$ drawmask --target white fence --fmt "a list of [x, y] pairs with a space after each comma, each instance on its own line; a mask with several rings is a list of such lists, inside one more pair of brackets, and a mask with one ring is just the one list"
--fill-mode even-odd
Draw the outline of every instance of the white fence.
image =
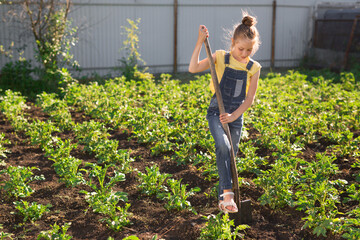
[[[125, 38], [122, 27], [127, 25], [126, 19], [142, 19], [139, 25], [140, 31], [139, 52], [149, 68], [150, 72], [173, 72], [175, 62], [179, 72], [186, 71], [197, 38], [199, 25], [204, 24], [209, 28], [212, 50], [229, 48], [225, 38], [225, 29], [231, 29], [234, 24], [241, 21], [241, 10], [245, 10], [258, 18], [257, 26], [261, 36], [262, 44], [254, 57], [265, 67], [269, 67], [271, 63], [272, 51], [273, 0], [195, 0], [177, 0], [177, 42], [174, 38], [175, 18], [175, 0], [74, 0], [70, 17], [73, 19], [73, 26], [82, 26], [78, 32], [79, 42], [72, 49], [75, 58], [79, 63], [85, 74], [96, 72], [102, 75], [110, 72], [114, 67], [119, 66], [119, 60], [123, 55], [120, 49]], [[293, 67], [297, 66], [311, 43], [313, 24], [314, 9], [318, 1], [314, 0], [295, 1], [291, 0], [277, 0], [276, 5], [276, 12], [274, 52], [274, 67]], [[7, 48], [13, 40], [15, 45], [27, 42], [29, 46], [25, 49], [24, 58], [33, 59], [33, 41], [31, 35], [25, 35], [20, 26], [9, 23], [0, 22], [0, 44]], [[6, 5], [0, 5], [0, 15], [5, 17], [8, 7]], [[0, 56], [0, 68], [10, 59]], [[200, 57], [206, 57], [204, 50]], [[22, 34], [28, 37], [22, 37], [18, 34]], [[344, 2], [338, 0], [330, 2]]]

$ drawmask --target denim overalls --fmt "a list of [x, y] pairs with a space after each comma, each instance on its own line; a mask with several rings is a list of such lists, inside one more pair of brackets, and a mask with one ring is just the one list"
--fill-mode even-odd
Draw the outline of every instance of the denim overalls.
[[[232, 189], [232, 183], [230, 163], [230, 153], [231, 147], [221, 123], [219, 119], [219, 112], [218, 103], [215, 94], [214, 94], [210, 102], [206, 117], [208, 121], [210, 131], [215, 141], [216, 153], [216, 160], [219, 177], [219, 200], [224, 200], [220, 196], [223, 192], [224, 189]], [[222, 95], [225, 111], [227, 113], [232, 113], [242, 104], [246, 97], [247, 75], [247, 71], [231, 69], [229, 66], [230, 53], [225, 53], [225, 69], [220, 84], [220, 90]], [[236, 120], [228, 124], [230, 130], [235, 157], [237, 153], [243, 124], [243, 117], [241, 116]], [[245, 68], [249, 71], [254, 63], [251, 59]]]

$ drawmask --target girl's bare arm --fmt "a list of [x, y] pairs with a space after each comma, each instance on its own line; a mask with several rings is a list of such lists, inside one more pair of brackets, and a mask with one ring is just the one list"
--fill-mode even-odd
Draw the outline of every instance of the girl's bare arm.
[[[199, 62], [199, 57], [202, 46], [202, 45], [207, 36], [208, 38], [208, 32], [205, 26], [204, 25], [200, 25], [199, 28], [199, 32], [198, 39], [197, 41], [192, 55], [191, 58], [189, 66], [189, 72], [194, 73], [201, 72], [209, 68], [210, 66], [208, 59], [206, 58], [200, 61]], [[212, 56], [215, 63], [215, 52]]]

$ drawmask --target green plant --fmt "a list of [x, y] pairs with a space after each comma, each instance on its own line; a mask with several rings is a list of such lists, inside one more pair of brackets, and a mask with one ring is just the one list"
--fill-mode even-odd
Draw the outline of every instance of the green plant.
[[25, 222], [29, 220], [32, 222], [34, 222], [37, 220], [41, 219], [41, 218], [46, 212], [50, 212], [49, 208], [53, 207], [52, 206], [51, 204], [43, 205], [39, 204], [36, 202], [32, 202], [31, 204], [26, 201], [20, 200], [22, 201], [18, 201], [14, 202], [15, 207], [19, 212], [20, 215], [23, 216], [23, 222]]
[[80, 171], [79, 168], [83, 161], [72, 156], [68, 156], [70, 157], [65, 157], [59, 158], [55, 160], [53, 166], [55, 170], [56, 173], [60, 176], [60, 180], [64, 182], [65, 182], [66, 186], [71, 186], [73, 187], [77, 185], [85, 182]]
[[129, 150], [118, 149], [118, 140], [110, 140], [107, 138], [110, 134], [108, 133], [104, 123], [98, 122], [92, 120], [89, 122], [84, 122], [81, 124], [77, 124], [74, 129], [77, 136], [76, 136], [80, 143], [84, 144], [85, 146], [84, 150], [91, 153], [95, 153], [95, 157], [98, 159], [98, 163], [105, 164], [116, 164], [119, 171], [126, 172], [130, 171], [130, 164], [133, 160], [130, 156]]
[[35, 170], [39, 170], [38, 168], [34, 167], [25, 167], [19, 166], [15, 167], [11, 166], [8, 166], [8, 168], [1, 171], [0, 170], [0, 175], [5, 173], [9, 178], [8, 180], [0, 182], [1, 184], [5, 184], [0, 186], [9, 197], [13, 197], [17, 198], [22, 197], [27, 197], [31, 195], [34, 191], [29, 184], [31, 182], [35, 180], [43, 180], [45, 179], [43, 175], [37, 176], [32, 176], [34, 175], [32, 171]]
[[9, 151], [4, 145], [5, 144], [9, 144], [11, 143], [9, 139], [5, 139], [5, 135], [4, 133], [0, 133], [0, 157], [6, 158], [6, 153], [10, 153], [10, 149]]
[[298, 183], [299, 179], [299, 173], [297, 169], [298, 163], [303, 161], [300, 159], [294, 159], [289, 156], [279, 154], [278, 158], [269, 170], [262, 170], [256, 179], [254, 179], [254, 183], [264, 189], [264, 193], [259, 199], [260, 203], [264, 205], [267, 204], [273, 209], [285, 207], [287, 205], [294, 207], [294, 186]]
[[40, 105], [44, 111], [50, 115], [50, 119], [53, 120], [60, 129], [61, 130], [70, 130], [74, 123], [73, 123], [71, 115], [69, 111], [69, 109], [65, 101], [58, 99], [56, 94], [55, 93], [49, 94], [44, 92], [38, 95], [37, 96], [36, 103], [39, 107]]
[[360, 219], [359, 221], [360, 213], [360, 208], [358, 207], [354, 208], [356, 209], [351, 210], [348, 214], [349, 214], [349, 218], [343, 219], [343, 224], [340, 226], [339, 231], [339, 232], [343, 232], [342, 237], [346, 239], [352, 240], [359, 239], [360, 235]]
[[162, 199], [163, 198], [167, 200], [167, 204], [166, 202], [165, 207], [167, 210], [174, 210], [179, 211], [184, 210], [188, 210], [194, 213], [194, 214], [198, 214], [195, 210], [191, 205], [191, 203], [186, 199], [189, 197], [193, 195], [197, 192], [201, 191], [202, 190], [198, 187], [193, 188], [188, 191], [186, 191], [186, 186], [189, 184], [181, 184], [181, 180], [169, 179], [168, 178], [167, 183], [169, 186], [169, 192], [165, 192], [161, 193], [158, 194], [158, 197]]
[[90, 146], [90, 147], [98, 160], [98, 163], [109, 164], [117, 164], [119, 170], [120, 168], [122, 172], [128, 172], [130, 169], [130, 164], [133, 160], [130, 156], [130, 154], [128, 150], [124, 149], [118, 149], [118, 141], [116, 140], [102, 139], [97, 142], [98, 143], [92, 142]]
[[65, 223], [64, 225], [60, 226], [55, 223], [56, 224], [52, 225], [51, 226], [52, 229], [46, 231], [42, 231], [37, 237], [37, 240], [45, 239], [46, 240], [68, 240], [72, 239], [72, 236], [68, 235], [67, 232], [71, 225], [71, 223]]
[[[228, 240], [234, 240], [238, 237], [239, 238], [244, 238], [244, 234], [240, 234], [239, 231], [242, 231], [250, 227], [246, 225], [239, 225], [235, 228], [234, 221], [235, 220], [229, 220], [229, 218], [228, 214], [222, 214], [220, 213], [215, 216], [214, 215], [204, 216], [203, 218], [207, 220], [207, 221], [204, 228], [202, 228], [200, 235], [199, 240], [211, 240], [215, 239]], [[233, 227], [233, 232], [232, 230]]]
[[[114, 185], [120, 181], [125, 181], [125, 174], [115, 171], [114, 172], [114, 176], [110, 177], [108, 177], [109, 181], [105, 184], [107, 173], [108, 168], [114, 165], [106, 165], [103, 167], [99, 165], [92, 163], [88, 163], [84, 166], [86, 167], [90, 167], [91, 169], [90, 171], [88, 170], [85, 171], [89, 173], [89, 179], [86, 183], [94, 190], [101, 193], [108, 192]], [[98, 184], [97, 184], [93, 182], [93, 178], [97, 179], [98, 180]]]
[[26, 133], [30, 138], [31, 142], [31, 144], [41, 146], [39, 147], [43, 150], [52, 146], [56, 140], [52, 135], [53, 132], [58, 132], [59, 130], [54, 124], [53, 122], [49, 121], [44, 122], [37, 119], [30, 124], [29, 123]]
[[45, 156], [49, 158], [49, 160], [54, 161], [53, 166], [55, 171], [60, 177], [60, 181], [65, 182], [66, 186], [71, 186], [73, 187], [77, 185], [85, 182], [80, 171], [83, 169], [79, 169], [80, 165], [82, 164], [82, 160], [76, 158], [70, 155], [71, 149], [77, 148], [77, 144], [72, 144], [70, 140], [66, 139], [62, 140], [58, 138], [54, 138], [54, 146], [46, 146], [44, 150], [45, 150]]
[[354, 138], [353, 137], [353, 133], [348, 130], [348, 131], [342, 133], [339, 137], [339, 145], [333, 145], [331, 148], [334, 152], [335, 153], [341, 157], [348, 157], [348, 156], [352, 157], [356, 157], [360, 156], [360, 137]]
[[45, 151], [45, 156], [49, 158], [51, 160], [55, 162], [56, 160], [57, 159], [67, 157], [69, 157], [72, 150], [77, 148], [78, 145], [77, 144], [73, 144], [71, 140], [69, 139], [67, 139], [63, 140], [59, 138], [55, 138], [54, 145], [55, 146], [49, 146], [44, 149]]
[[139, 46], [139, 29], [138, 25], [139, 25], [141, 19], [140, 18], [135, 21], [128, 19], [127, 20], [129, 27], [122, 26], [127, 37], [123, 42], [123, 46], [121, 50], [125, 52], [125, 56], [122, 57], [120, 61], [122, 65], [119, 68], [122, 74], [128, 81], [133, 80], [140, 80], [149, 78], [153, 78], [151, 74], [145, 73], [145, 71], [140, 71], [138, 64], [141, 63], [145, 64], [145, 62], [141, 59], [139, 51], [138, 52]]
[[[0, 240], [13, 240], [13, 235], [15, 234], [12, 234], [1, 231], [0, 234]], [[3, 229], [2, 225], [0, 223], [0, 229]]]
[[13, 236], [13, 234], [3, 232], [2, 230], [0, 233], [0, 240], [9, 240], [10, 238], [10, 240], [14, 239]]
[[259, 170], [260, 166], [263, 166], [267, 164], [267, 160], [265, 158], [257, 156], [256, 151], [258, 148], [254, 146], [252, 141], [249, 141], [245, 142], [240, 142], [239, 147], [239, 151], [240, 151], [246, 156], [242, 158], [237, 158], [237, 164], [238, 171], [239, 173], [246, 172], [251, 172], [256, 174], [259, 175], [261, 171]]
[[34, 71], [31, 65], [31, 61], [21, 60], [10, 62], [6, 63], [1, 70], [0, 79], [0, 85], [4, 89], [11, 89], [14, 91], [18, 91], [25, 95], [29, 95], [33, 97], [36, 90], [42, 88], [38, 81], [34, 81], [32, 74]]
[[120, 200], [123, 201], [127, 201], [127, 194], [122, 192], [114, 192], [110, 190], [106, 192], [91, 192], [81, 191], [81, 193], [85, 193], [86, 194], [85, 198], [89, 205], [93, 210], [93, 211], [97, 213], [108, 214], [114, 212], [116, 209], [116, 205]]
[[138, 172], [139, 181], [140, 183], [138, 186], [142, 193], [149, 196], [155, 195], [155, 196], [160, 193], [168, 191], [166, 187], [164, 184], [165, 180], [169, 177], [171, 177], [171, 174], [161, 174], [159, 170], [159, 166], [153, 165], [150, 167], [151, 168], [147, 167], [146, 168], [147, 173], [145, 174], [141, 172]]
[[[107, 216], [99, 220], [106, 223], [109, 228], [115, 231], [119, 231], [125, 226], [129, 224], [130, 222], [127, 217], [129, 215], [127, 211], [131, 204], [126, 204], [124, 209], [116, 205], [121, 201], [127, 202], [127, 194], [123, 192], [115, 192], [111, 189], [117, 182], [125, 180], [125, 174], [114, 171], [114, 177], [108, 177], [109, 181], [105, 184], [105, 182], [107, 171], [110, 165], [106, 165], [102, 167], [96, 164], [89, 163], [85, 166], [87, 166], [92, 168], [89, 174], [89, 181], [86, 183], [95, 191], [90, 192], [83, 190], [79, 192], [86, 194], [85, 195], [86, 200], [94, 212], [103, 214]], [[93, 182], [92, 178], [96, 178], [98, 180], [98, 184]]]
[[4, 114], [16, 131], [22, 131], [27, 129], [28, 124], [27, 120], [24, 116], [24, 109], [29, 108], [26, 104], [26, 97], [22, 96], [20, 92], [15, 92], [9, 89], [8, 88], [3, 96], [0, 96], [0, 109]]
[[[128, 212], [128, 208], [131, 206], [129, 205], [131, 204], [127, 203], [124, 208], [117, 206], [113, 206], [112, 210], [103, 214], [107, 214], [107, 216], [99, 221], [105, 222], [109, 228], [115, 231], [121, 231], [123, 228], [124, 227], [129, 225], [130, 224], [130, 220], [128, 218], [130, 214]], [[116, 205], [115, 201], [114, 204]]]
[[329, 230], [333, 230], [337, 228], [341, 221], [337, 216], [341, 213], [337, 209], [336, 203], [340, 203], [340, 193], [339, 189], [343, 188], [347, 181], [340, 179], [329, 181], [329, 176], [335, 174], [338, 169], [336, 165], [332, 163], [335, 159], [334, 157], [330, 157], [323, 154], [317, 154], [316, 156], [318, 161], [314, 161], [310, 163], [307, 163], [301, 167], [305, 173], [301, 178], [300, 184], [297, 186], [298, 190], [295, 194], [297, 198], [295, 204], [298, 210], [303, 210], [309, 215], [303, 218], [305, 221], [304, 228], [308, 227], [314, 229], [313, 231], [317, 236], [321, 235], [326, 236], [326, 232]]
[[106, 128], [104, 123], [98, 122], [92, 120], [89, 122], [84, 122], [81, 124], [76, 124], [74, 127], [74, 131], [76, 135], [76, 137], [79, 141], [80, 144], [84, 144], [85, 146], [84, 150], [87, 151], [92, 152], [100, 140], [102, 140], [108, 137], [109, 135], [107, 132], [107, 128]]

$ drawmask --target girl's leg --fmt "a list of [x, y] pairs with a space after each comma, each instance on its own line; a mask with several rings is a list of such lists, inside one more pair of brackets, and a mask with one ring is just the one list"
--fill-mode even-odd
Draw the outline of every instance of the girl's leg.
[[232, 139], [233, 146], [234, 150], [234, 155], [236, 156], [238, 151], [239, 145], [240, 140], [243, 126], [243, 120], [242, 115], [240, 118], [235, 121], [231, 123], [229, 123], [229, 127]]
[[213, 114], [207, 116], [210, 131], [215, 141], [216, 153], [216, 160], [218, 171], [219, 177], [219, 200], [223, 200], [223, 197], [220, 196], [225, 190], [231, 190], [232, 188], [231, 174], [230, 161], [230, 151], [231, 147], [226, 135], [224, 131], [218, 115]]
[[[231, 135], [232, 142], [234, 150], [234, 155], [236, 156], [237, 154], [242, 131], [243, 121], [242, 117], [237, 120], [229, 124], [229, 128]], [[226, 202], [230, 202], [233, 198], [233, 196], [231, 195], [228, 195], [224, 196], [224, 201]], [[226, 209], [232, 211], [236, 211], [237, 209], [233, 206], [227, 206]], [[232, 189], [223, 189], [223, 193], [230, 192], [232, 192]]]

